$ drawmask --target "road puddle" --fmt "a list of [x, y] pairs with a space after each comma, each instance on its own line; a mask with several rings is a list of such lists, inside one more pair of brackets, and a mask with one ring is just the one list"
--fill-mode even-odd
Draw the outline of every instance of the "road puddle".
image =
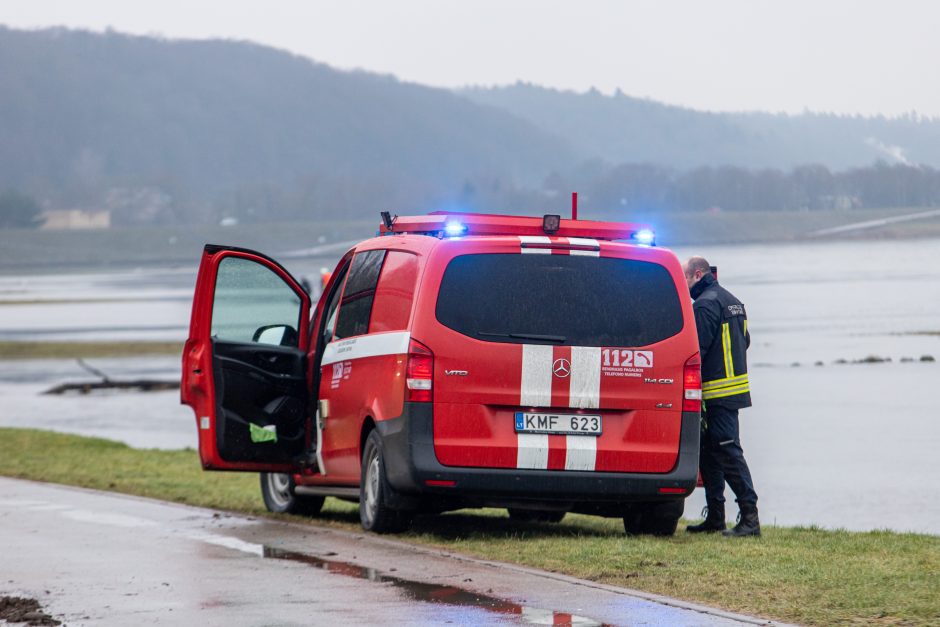
[[519, 621], [526, 624], [540, 625], [603, 626], [601, 622], [581, 616], [526, 606], [496, 597], [478, 593], [448, 585], [434, 584], [409, 580], [380, 572], [375, 569], [338, 561], [330, 560], [302, 553], [264, 546], [263, 551], [263, 558], [286, 560], [301, 563], [336, 574], [391, 585], [400, 591], [409, 599], [430, 603], [479, 609], [510, 617], [518, 617]]

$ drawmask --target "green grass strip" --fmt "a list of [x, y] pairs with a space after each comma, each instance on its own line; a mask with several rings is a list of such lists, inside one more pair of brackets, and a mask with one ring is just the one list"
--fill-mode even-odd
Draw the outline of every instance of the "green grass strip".
[[112, 357], [137, 357], [143, 355], [182, 355], [183, 344], [176, 342], [142, 342], [138, 341], [120, 342], [79, 342], [0, 341], [0, 359], [66, 359]]
[[[461, 511], [417, 520], [413, 530], [399, 537], [404, 541], [562, 573], [609, 584], [625, 586], [764, 617], [812, 625], [940, 625], [940, 537], [882, 531], [865, 533], [804, 528], [765, 527], [762, 539], [733, 540], [714, 536], [691, 536], [682, 529], [672, 538], [625, 537], [620, 521], [569, 514], [561, 524], [525, 524], [508, 521], [503, 510]], [[106, 440], [25, 429], [0, 429], [0, 475], [80, 486], [264, 516], [256, 474], [202, 472], [196, 451], [139, 450]], [[356, 505], [329, 498], [323, 514], [312, 523], [359, 531]], [[285, 517], [302, 523], [307, 519]]]

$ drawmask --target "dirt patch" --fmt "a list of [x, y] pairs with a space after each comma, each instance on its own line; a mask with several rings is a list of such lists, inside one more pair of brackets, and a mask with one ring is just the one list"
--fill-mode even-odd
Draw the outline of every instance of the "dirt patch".
[[31, 626], [56, 626], [61, 625], [61, 621], [55, 619], [43, 611], [39, 602], [34, 599], [18, 597], [2, 596], [0, 600], [0, 620], [4, 620], [10, 623], [25, 623]]

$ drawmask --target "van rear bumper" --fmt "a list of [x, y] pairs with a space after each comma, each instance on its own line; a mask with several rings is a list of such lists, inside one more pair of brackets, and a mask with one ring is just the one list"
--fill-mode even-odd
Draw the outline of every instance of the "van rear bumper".
[[[377, 423], [376, 427], [383, 440], [387, 476], [390, 484], [399, 493], [414, 495], [436, 495], [488, 503], [509, 502], [622, 503], [638, 501], [672, 500], [688, 496], [695, 488], [698, 475], [700, 416], [697, 412], [683, 412], [678, 457], [671, 472], [661, 474], [452, 467], [439, 464], [434, 452], [432, 403], [405, 403], [403, 414], [399, 417]], [[448, 485], [433, 484], [448, 481]]]

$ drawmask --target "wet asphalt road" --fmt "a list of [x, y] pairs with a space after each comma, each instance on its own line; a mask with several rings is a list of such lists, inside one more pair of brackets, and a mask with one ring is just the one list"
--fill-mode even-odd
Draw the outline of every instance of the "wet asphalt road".
[[37, 597], [46, 611], [69, 625], [340, 625], [414, 624], [733, 625], [768, 623], [668, 599], [543, 572], [448, 555], [370, 535], [237, 516], [151, 500], [31, 482], [0, 478], [0, 594]]

